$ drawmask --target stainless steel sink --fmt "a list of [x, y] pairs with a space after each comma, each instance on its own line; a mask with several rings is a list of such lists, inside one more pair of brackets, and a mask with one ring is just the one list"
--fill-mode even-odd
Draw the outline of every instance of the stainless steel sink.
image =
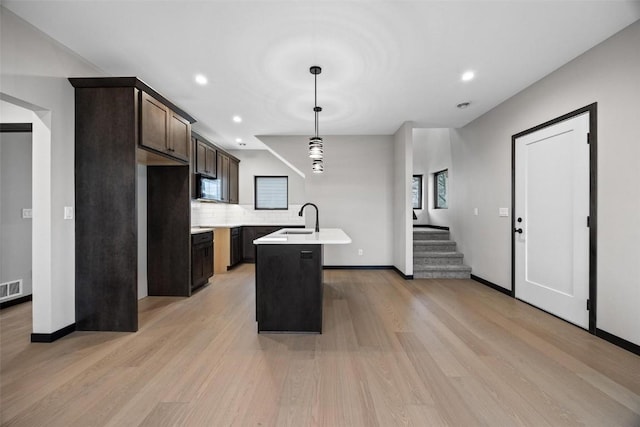
[[288, 230], [280, 232], [279, 234], [285, 235], [292, 234], [313, 234], [314, 230], [309, 230], [303, 229], [305, 230]]

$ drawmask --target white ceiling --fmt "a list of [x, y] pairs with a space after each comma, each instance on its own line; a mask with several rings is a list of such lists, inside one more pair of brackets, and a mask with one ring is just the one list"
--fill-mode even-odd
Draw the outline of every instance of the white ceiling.
[[[318, 78], [318, 104], [324, 108], [320, 116], [320, 134], [393, 134], [404, 121], [414, 121], [422, 127], [461, 127], [600, 42], [640, 18], [640, 1], [483, 1], [237, 1], [100, 1], [96, 0], [66, 1], [2, 0], [3, 5], [112, 76], [137, 76], [199, 120], [193, 128], [227, 148], [239, 148], [234, 139], [241, 137], [249, 149], [264, 147], [254, 135], [311, 135], [313, 131], [313, 77], [309, 72], [310, 65], [319, 65], [324, 69]], [[461, 82], [460, 75], [467, 70], [475, 70], [476, 78], [470, 82]], [[210, 83], [201, 87], [193, 81], [197, 72], [206, 75]], [[472, 102], [468, 109], [456, 109], [456, 104], [466, 101]], [[231, 120], [236, 114], [245, 119], [239, 125]]]

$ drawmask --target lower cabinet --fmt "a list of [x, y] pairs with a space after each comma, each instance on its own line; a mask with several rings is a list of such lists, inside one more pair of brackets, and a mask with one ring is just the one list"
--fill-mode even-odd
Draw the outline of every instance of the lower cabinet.
[[322, 333], [323, 279], [323, 245], [259, 244], [257, 248], [256, 279], [256, 317], [258, 324], [258, 332], [291, 332]]
[[192, 272], [191, 289], [194, 290], [202, 286], [207, 283], [209, 279], [213, 274], [213, 232], [210, 231], [191, 235], [192, 245], [191, 255], [192, 263]]
[[242, 262], [242, 258], [243, 250], [242, 243], [241, 227], [235, 227], [231, 228], [230, 235], [230, 258], [229, 267], [233, 267]]

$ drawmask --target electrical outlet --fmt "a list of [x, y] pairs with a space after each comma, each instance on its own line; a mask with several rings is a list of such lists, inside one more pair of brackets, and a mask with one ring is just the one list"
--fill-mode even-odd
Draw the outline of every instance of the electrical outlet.
[[363, 249], [358, 249], [358, 255], [361, 256], [363, 255]]
[[23, 208], [22, 211], [22, 217], [23, 219], [27, 219], [32, 218], [32, 209], [30, 208]]
[[64, 209], [64, 218], [65, 220], [69, 220], [73, 219], [74, 215], [74, 211], [73, 207], [65, 206]]

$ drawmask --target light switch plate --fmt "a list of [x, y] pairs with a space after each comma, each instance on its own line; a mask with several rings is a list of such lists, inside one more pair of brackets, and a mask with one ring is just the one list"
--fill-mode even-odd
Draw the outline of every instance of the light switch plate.
[[65, 206], [64, 209], [64, 218], [65, 220], [69, 220], [73, 219], [74, 215], [74, 209], [73, 207]]
[[508, 217], [509, 215], [509, 208], [499, 208], [499, 216], [502, 217]]
[[32, 209], [30, 208], [23, 208], [22, 211], [22, 217], [23, 219], [27, 219], [32, 218]]
[[473, 209], [473, 214], [474, 216], [478, 216], [479, 214], [479, 210], [477, 207]]

